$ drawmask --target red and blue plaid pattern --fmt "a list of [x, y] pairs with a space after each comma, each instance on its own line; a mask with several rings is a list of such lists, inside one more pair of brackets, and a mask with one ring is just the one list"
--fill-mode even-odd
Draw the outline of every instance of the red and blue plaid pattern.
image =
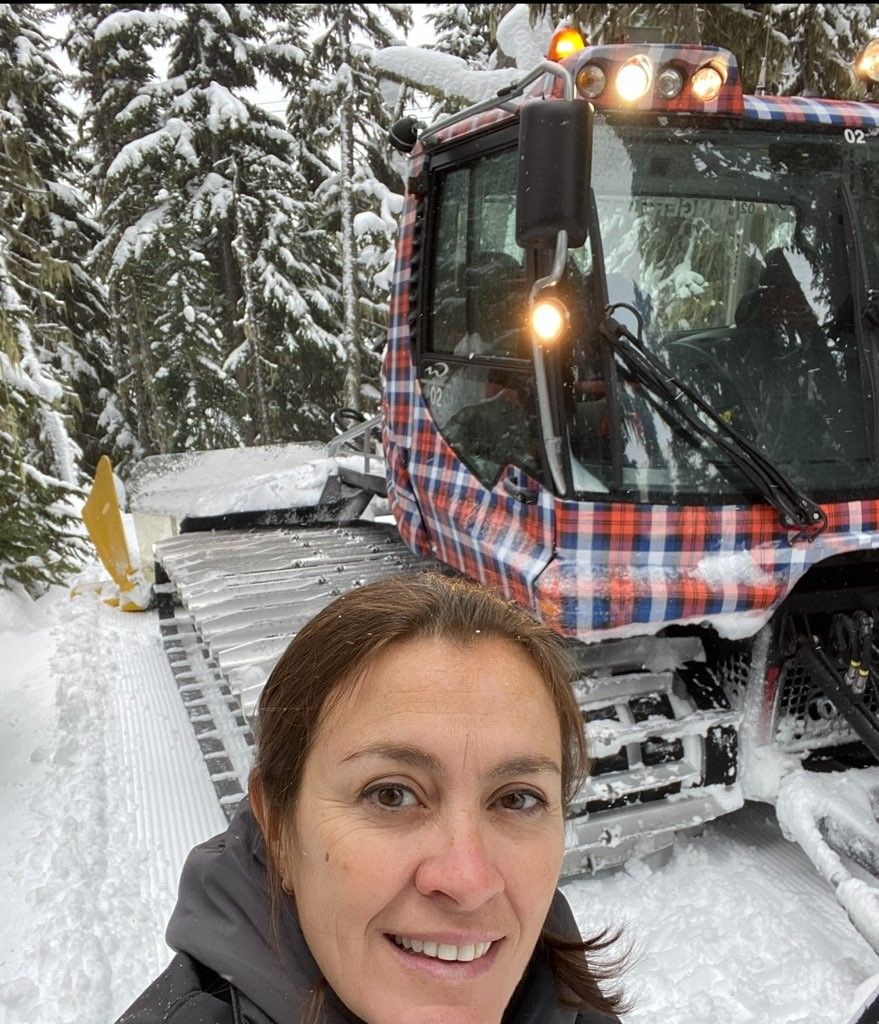
[[763, 97], [745, 96], [744, 118], [762, 121], [773, 121], [803, 124], [817, 124], [842, 127], [879, 127], [879, 105], [864, 102], [817, 99], [801, 97]]
[[[769, 505], [703, 507], [613, 502], [575, 502], [558, 499], [515, 467], [507, 467], [493, 488], [483, 488], [437, 431], [424, 400], [412, 358], [410, 294], [413, 239], [420, 200], [410, 194], [403, 213], [392, 296], [389, 335], [383, 363], [385, 439], [390, 503], [404, 541], [419, 555], [436, 558], [531, 609], [561, 634], [590, 641], [607, 635], [652, 634], [670, 623], [713, 621], [724, 635], [747, 636], [757, 631], [809, 567], [833, 555], [859, 550], [879, 550], [879, 500], [827, 504], [828, 528], [815, 541], [792, 541]], [[749, 98], [745, 116], [766, 119], [768, 110], [781, 114], [775, 119], [802, 122], [804, 113], [825, 117], [861, 118], [832, 124], [876, 124], [874, 108], [860, 104]], [[524, 505], [504, 489], [505, 482], [538, 492], [537, 504]], [[416, 149], [411, 174], [418, 175], [423, 167], [424, 155]], [[495, 119], [482, 114], [465, 125], [487, 125]]]
[[769, 505], [704, 507], [556, 501], [555, 513], [556, 558], [539, 578], [536, 596], [541, 616], [560, 633], [587, 639], [602, 632], [651, 632], [668, 622], [698, 622], [712, 618], [724, 634], [749, 635], [757, 630], [810, 567], [829, 557], [853, 550], [879, 549], [879, 500], [824, 505], [829, 521], [827, 531], [813, 541], [792, 542], [779, 523], [777, 514]]

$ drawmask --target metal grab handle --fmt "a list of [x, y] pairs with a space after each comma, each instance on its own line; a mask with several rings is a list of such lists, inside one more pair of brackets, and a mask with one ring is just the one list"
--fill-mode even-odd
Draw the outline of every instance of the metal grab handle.
[[524, 504], [532, 505], [537, 504], [539, 496], [539, 491], [534, 489], [518, 486], [510, 479], [508, 478], [503, 481], [503, 488], [507, 494]]

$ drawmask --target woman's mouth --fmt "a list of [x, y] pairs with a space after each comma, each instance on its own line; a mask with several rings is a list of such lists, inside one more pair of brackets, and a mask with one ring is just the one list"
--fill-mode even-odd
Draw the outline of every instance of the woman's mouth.
[[470, 962], [480, 959], [486, 955], [494, 944], [491, 940], [459, 945], [414, 939], [399, 935], [389, 936], [397, 946], [401, 947], [413, 954], [449, 962]]

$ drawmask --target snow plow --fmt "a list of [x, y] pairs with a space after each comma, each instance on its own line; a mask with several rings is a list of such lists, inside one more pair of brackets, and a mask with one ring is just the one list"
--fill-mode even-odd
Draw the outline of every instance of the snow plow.
[[[298, 626], [338, 592], [384, 574], [438, 565], [479, 580], [533, 611], [573, 645], [581, 672], [575, 684], [596, 764], [568, 822], [567, 875], [596, 870], [666, 848], [675, 837], [756, 798], [774, 803], [787, 834], [799, 841], [869, 941], [879, 950], [877, 892], [857, 873], [879, 869], [879, 315], [879, 208], [872, 188], [879, 154], [879, 105], [862, 102], [743, 95], [735, 56], [718, 48], [625, 44], [576, 48], [562, 60], [548, 60], [504, 93], [422, 130], [409, 118], [395, 126], [391, 141], [411, 154], [384, 359], [382, 415], [343, 432], [330, 445], [148, 459], [128, 485], [134, 511], [177, 518], [180, 532], [154, 546], [165, 645], [221, 800], [231, 814], [246, 782], [249, 718], [263, 682]], [[292, 503], [280, 484], [287, 458], [293, 478], [306, 474]]]

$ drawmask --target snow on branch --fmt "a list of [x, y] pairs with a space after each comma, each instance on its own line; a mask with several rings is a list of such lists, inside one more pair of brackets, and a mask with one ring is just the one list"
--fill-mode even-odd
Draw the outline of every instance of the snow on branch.
[[527, 4], [516, 4], [498, 24], [497, 39], [499, 51], [515, 63], [515, 67], [490, 70], [474, 70], [461, 58], [427, 49], [405, 46], [394, 46], [377, 51], [371, 55], [373, 65], [392, 79], [416, 87], [439, 99], [455, 98], [470, 103], [480, 102], [490, 98], [532, 69], [544, 59], [552, 33], [552, 23], [547, 15], [532, 26]]
[[215, 134], [221, 131], [224, 126], [244, 126], [250, 121], [250, 114], [245, 104], [231, 93], [228, 88], [213, 81], [203, 90], [209, 107], [205, 121], [210, 131]]
[[107, 169], [106, 175], [110, 180], [127, 170], [139, 168], [147, 157], [172, 144], [178, 153], [192, 165], [197, 167], [197, 158], [190, 140], [192, 128], [181, 118], [170, 118], [163, 128], [134, 140], [123, 147]]
[[176, 23], [176, 18], [166, 13], [137, 10], [119, 10], [111, 13], [101, 20], [94, 31], [94, 41], [99, 42], [134, 28], [140, 28], [158, 30], [168, 27], [173, 27]]
[[500, 22], [497, 29], [497, 40], [500, 50], [514, 61], [518, 70], [528, 72], [545, 58], [554, 27], [547, 13], [533, 25], [530, 23], [529, 4], [517, 4], [504, 17]]
[[393, 79], [419, 88], [439, 99], [454, 97], [469, 103], [480, 102], [496, 95], [498, 91], [518, 79], [522, 75], [518, 69], [501, 69], [493, 71], [478, 71], [471, 69], [465, 61], [457, 57], [416, 47], [396, 46], [377, 51], [371, 55], [373, 66]]

